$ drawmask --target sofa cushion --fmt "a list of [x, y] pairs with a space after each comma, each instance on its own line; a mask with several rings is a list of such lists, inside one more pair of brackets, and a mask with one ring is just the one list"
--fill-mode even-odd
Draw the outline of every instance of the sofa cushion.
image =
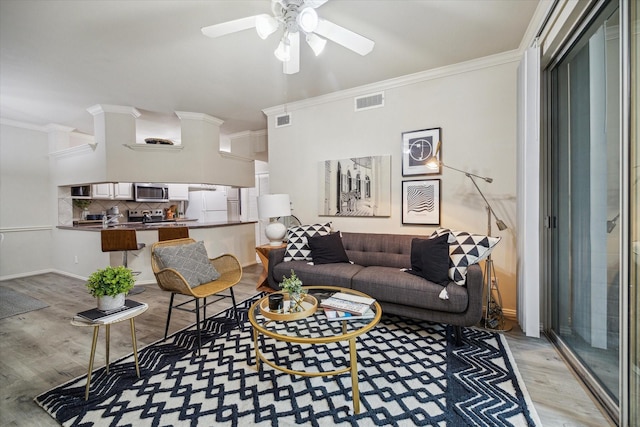
[[194, 243], [161, 247], [155, 247], [154, 252], [158, 259], [161, 268], [172, 268], [179, 272], [187, 282], [191, 288], [216, 280], [220, 277], [220, 273], [216, 270], [209, 259], [203, 242], [199, 241]]
[[311, 250], [311, 256], [313, 263], [317, 265], [335, 263], [348, 263], [349, 259], [344, 249], [340, 233], [332, 233], [327, 235], [319, 235], [308, 238], [308, 244]]
[[340, 287], [351, 288], [351, 281], [353, 276], [364, 268], [360, 265], [348, 263], [344, 263], [313, 265], [306, 261], [292, 261], [276, 264], [273, 268], [273, 278], [279, 286], [275, 289], [280, 289], [280, 285], [285, 275], [289, 277], [291, 268], [302, 281], [304, 286], [336, 286]]
[[450, 244], [450, 251], [449, 276], [457, 285], [464, 285], [466, 280], [466, 271], [468, 266], [479, 262], [486, 258], [491, 252], [493, 248], [501, 239], [500, 237], [494, 237], [443, 228], [438, 228], [433, 232], [432, 236], [440, 236], [449, 233], [455, 237], [456, 241]]
[[428, 239], [422, 239], [416, 238], [412, 239], [411, 258], [411, 273], [418, 275], [436, 284], [445, 285], [449, 282], [448, 272], [449, 266], [449, 245], [448, 240], [449, 236], [448, 232], [446, 235], [438, 236]]
[[411, 251], [411, 240], [416, 237], [426, 238], [429, 236], [366, 233], [356, 233], [342, 232], [342, 241], [346, 252], [350, 261], [363, 266], [381, 266], [403, 268], [409, 269], [411, 265], [410, 255]]
[[380, 301], [424, 309], [460, 313], [464, 312], [467, 308], [468, 302], [468, 295], [465, 287], [457, 286], [450, 281], [446, 288], [450, 295], [449, 299], [444, 300], [438, 297], [443, 287], [416, 275], [407, 274], [399, 269], [391, 267], [385, 267], [369, 266], [356, 274], [352, 280], [352, 289], [363, 292]]
[[290, 227], [287, 231], [287, 246], [285, 254], [284, 261], [303, 260], [311, 260], [311, 250], [308, 244], [308, 238], [318, 235], [326, 235], [330, 233], [331, 229], [331, 223], [298, 226]]

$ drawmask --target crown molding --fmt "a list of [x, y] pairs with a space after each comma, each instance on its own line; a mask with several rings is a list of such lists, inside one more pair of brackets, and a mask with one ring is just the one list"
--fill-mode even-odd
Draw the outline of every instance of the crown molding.
[[38, 125], [31, 123], [23, 122], [4, 118], [0, 118], [0, 124], [13, 127], [30, 130], [43, 132], [47, 132], [46, 126]]
[[248, 130], [229, 134], [226, 136], [230, 139], [234, 139], [241, 138], [249, 136], [266, 136], [267, 134], [267, 130], [265, 129], [260, 129], [262, 130], [252, 131]]
[[50, 123], [43, 127], [48, 132], [53, 132], [55, 131], [71, 133], [75, 130], [75, 128], [58, 124], [52, 123]]
[[522, 53], [517, 49], [506, 52], [460, 63], [424, 71], [353, 88], [295, 102], [276, 106], [268, 108], [262, 110], [265, 115], [270, 116], [282, 113], [354, 97], [414, 84], [422, 82], [451, 76], [520, 61]]
[[199, 120], [207, 122], [218, 126], [223, 125], [224, 121], [215, 117], [202, 113], [189, 112], [179, 111], [175, 111], [175, 115], [176, 114], [180, 120]]
[[94, 116], [103, 113], [108, 113], [129, 114], [136, 118], [140, 117], [141, 113], [135, 108], [130, 106], [123, 106], [104, 104], [97, 104], [87, 108], [87, 111]]
[[96, 150], [97, 144], [95, 143], [88, 143], [84, 144], [49, 153], [49, 156], [53, 158], [59, 158], [70, 157], [86, 153], [92, 152]]

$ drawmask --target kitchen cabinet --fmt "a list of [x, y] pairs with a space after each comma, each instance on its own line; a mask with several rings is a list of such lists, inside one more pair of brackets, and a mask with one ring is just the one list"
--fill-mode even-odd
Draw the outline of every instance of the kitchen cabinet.
[[133, 200], [133, 188], [132, 183], [125, 183], [122, 182], [113, 184], [114, 190], [114, 199], [119, 200]]
[[92, 184], [92, 199], [113, 199], [113, 183], [103, 183], [99, 184]]
[[92, 185], [92, 199], [118, 200], [132, 200], [133, 196], [132, 183], [101, 183]]
[[189, 184], [168, 184], [169, 192], [169, 199], [172, 201], [189, 201]]

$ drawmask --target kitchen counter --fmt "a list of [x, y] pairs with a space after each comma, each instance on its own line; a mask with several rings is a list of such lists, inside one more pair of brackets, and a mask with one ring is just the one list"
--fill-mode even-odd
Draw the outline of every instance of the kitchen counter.
[[[247, 224], [253, 224], [258, 221], [235, 221], [213, 222], [197, 222], [196, 220], [184, 219], [179, 219], [174, 221], [155, 222], [151, 223], [131, 222], [122, 222], [117, 224], [113, 224], [108, 227], [110, 229], [116, 228], [123, 229], [132, 229], [140, 231], [154, 230], [161, 227], [183, 227], [185, 226], [191, 229], [209, 228], [224, 227]], [[56, 227], [59, 229], [85, 231], [93, 231], [95, 232], [103, 229], [101, 222], [96, 224], [86, 224], [69, 226], [67, 225], [60, 225]]]
[[[155, 277], [151, 268], [151, 246], [158, 241], [158, 228], [185, 226], [189, 228], [189, 236], [197, 241], [203, 241], [210, 258], [225, 253], [231, 253], [238, 258], [242, 266], [256, 264], [255, 247], [255, 221], [243, 221], [203, 222], [179, 220], [173, 222], [149, 223], [122, 223], [108, 228], [132, 229], [136, 231], [137, 244], [145, 244], [141, 249], [128, 251], [128, 265], [133, 271], [140, 272], [136, 277], [136, 285], [155, 284]], [[101, 238], [102, 224], [84, 224], [79, 226], [56, 226], [56, 238], [59, 243], [58, 256], [66, 263], [65, 270], [83, 278], [87, 277], [97, 269], [109, 265], [116, 266], [122, 264], [122, 252], [101, 252]]]

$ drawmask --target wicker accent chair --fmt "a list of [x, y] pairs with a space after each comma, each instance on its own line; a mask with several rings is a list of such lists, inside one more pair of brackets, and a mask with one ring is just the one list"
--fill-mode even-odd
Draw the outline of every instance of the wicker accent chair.
[[[196, 320], [198, 347], [199, 352], [201, 347], [200, 328], [200, 299], [203, 299], [203, 320], [206, 319], [207, 298], [216, 295], [217, 299], [209, 303], [213, 303], [225, 298], [231, 297], [238, 326], [241, 328], [233, 287], [242, 279], [242, 268], [237, 258], [230, 254], [224, 254], [210, 260], [215, 269], [220, 273], [220, 277], [213, 281], [191, 288], [183, 276], [177, 270], [170, 268], [161, 269], [155, 250], [159, 247], [181, 245], [195, 243], [195, 239], [187, 238], [155, 242], [151, 248], [151, 259], [152, 269], [156, 278], [158, 286], [163, 290], [171, 293], [169, 308], [166, 322], [164, 339], [167, 338], [172, 309], [176, 308], [195, 300], [195, 310], [187, 310], [196, 312]], [[192, 297], [193, 299], [174, 306], [174, 294], [180, 294]], [[219, 294], [229, 289], [229, 295]]]

